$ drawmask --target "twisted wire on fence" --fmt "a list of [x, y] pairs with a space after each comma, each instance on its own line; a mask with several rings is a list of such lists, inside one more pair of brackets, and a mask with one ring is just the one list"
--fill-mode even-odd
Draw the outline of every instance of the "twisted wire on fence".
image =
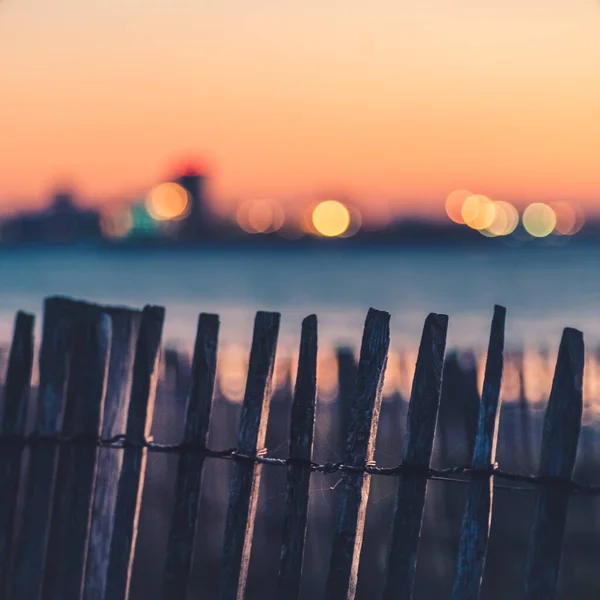
[[250, 463], [286, 467], [290, 465], [302, 466], [312, 472], [327, 475], [338, 473], [361, 473], [384, 476], [400, 476], [404, 474], [426, 474], [429, 480], [467, 484], [470, 479], [459, 479], [458, 476], [479, 476], [490, 477], [516, 483], [523, 483], [533, 487], [510, 486], [494, 483], [495, 488], [522, 491], [535, 491], [536, 487], [549, 485], [567, 489], [572, 493], [578, 495], [595, 496], [600, 495], [600, 484], [584, 484], [570, 479], [509, 472], [501, 470], [496, 462], [486, 468], [476, 468], [469, 466], [456, 466], [442, 469], [428, 468], [402, 463], [390, 467], [380, 466], [373, 460], [362, 466], [347, 464], [342, 461], [327, 461], [322, 463], [293, 457], [280, 458], [266, 455], [266, 448], [254, 456], [238, 452], [236, 448], [215, 450], [197, 444], [186, 442], [167, 444], [156, 442], [151, 439], [131, 440], [122, 434], [107, 438], [83, 435], [41, 435], [34, 432], [25, 436], [0, 436], [0, 447], [5, 446], [32, 447], [38, 445], [94, 444], [98, 447], [119, 450], [131, 448], [144, 449], [151, 453], [180, 455], [186, 453], [193, 453], [207, 458], [231, 460]]

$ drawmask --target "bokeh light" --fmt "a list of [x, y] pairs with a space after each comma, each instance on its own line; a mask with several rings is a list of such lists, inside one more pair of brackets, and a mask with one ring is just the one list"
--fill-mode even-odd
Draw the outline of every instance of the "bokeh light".
[[285, 214], [282, 208], [278, 203], [271, 200], [255, 200], [244, 203], [240, 206], [236, 212], [236, 219], [241, 229], [250, 234], [271, 233], [280, 230], [284, 224], [285, 220]]
[[248, 358], [247, 349], [241, 344], [230, 344], [223, 346], [218, 356], [218, 369], [221, 374], [219, 380], [219, 384], [221, 392], [225, 397], [234, 402], [240, 402], [243, 400], [248, 369]]
[[156, 220], [160, 221], [164, 221], [176, 219], [181, 219], [187, 216], [190, 206], [190, 201], [188, 192], [180, 185], [172, 182], [168, 182], [159, 185], [151, 190], [146, 199], [146, 207], [151, 217]]
[[351, 222], [351, 216], [349, 211], [345, 205], [337, 201], [329, 200], [320, 203], [313, 211], [312, 216], [312, 223], [317, 233], [325, 237], [337, 237], [342, 235], [349, 229]]
[[304, 208], [306, 209], [301, 213], [300, 225], [302, 230], [304, 234], [319, 235], [314, 225], [313, 220], [313, 214], [315, 209], [320, 203], [316, 202]]
[[571, 236], [581, 231], [585, 223], [585, 216], [582, 209], [578, 206], [567, 202], [557, 202], [549, 204], [556, 215], [556, 225], [554, 233], [564, 236]]
[[448, 217], [454, 222], [458, 224], [465, 224], [465, 221], [462, 215], [462, 209], [465, 202], [469, 197], [473, 196], [473, 193], [464, 189], [459, 189], [450, 193], [447, 198], [445, 206]]
[[355, 236], [360, 230], [363, 224], [363, 220], [362, 215], [360, 211], [357, 207], [353, 206], [345, 205], [350, 214], [350, 223], [348, 227], [344, 233], [339, 236], [345, 238], [349, 238]]
[[494, 211], [494, 217], [490, 226], [481, 232], [484, 233], [488, 233], [490, 237], [507, 236], [513, 233], [519, 224], [519, 214], [516, 208], [510, 203], [502, 201], [493, 201]]
[[549, 236], [555, 229], [557, 222], [557, 217], [555, 212], [549, 205], [542, 203], [533, 203], [527, 207], [523, 215], [523, 225], [526, 231], [533, 237], [541, 238]]
[[467, 197], [463, 204], [461, 211], [461, 215], [465, 223], [471, 228], [479, 231], [486, 230], [493, 224], [496, 212], [494, 202], [484, 195], [477, 194]]
[[102, 233], [106, 238], [113, 239], [121, 239], [127, 237], [130, 233], [134, 226], [132, 214], [129, 210], [124, 208], [104, 212], [101, 214], [100, 221], [100, 226]]

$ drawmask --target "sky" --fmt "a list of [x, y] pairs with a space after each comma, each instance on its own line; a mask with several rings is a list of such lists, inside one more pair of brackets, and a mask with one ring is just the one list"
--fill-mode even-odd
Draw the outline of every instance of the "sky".
[[55, 184], [71, 182], [89, 202], [97, 203], [141, 192], [165, 176], [170, 165], [184, 155], [203, 156], [211, 166], [213, 199], [223, 205], [245, 198], [272, 197], [291, 202], [312, 196], [343, 195], [357, 200], [374, 213], [442, 215], [446, 194], [459, 187], [521, 205], [534, 201], [570, 200], [600, 214], [600, 8], [599, 0], [374, 0], [217, 0], [104, 0], [98, 3], [73, 0], [0, 0], [0, 211], [44, 203]]

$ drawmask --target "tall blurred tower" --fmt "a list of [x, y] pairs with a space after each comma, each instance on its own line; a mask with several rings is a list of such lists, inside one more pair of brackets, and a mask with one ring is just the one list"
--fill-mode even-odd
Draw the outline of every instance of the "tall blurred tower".
[[174, 181], [183, 187], [189, 194], [190, 209], [187, 216], [181, 223], [180, 234], [182, 238], [190, 240], [198, 240], [206, 237], [211, 228], [211, 215], [206, 203], [206, 169], [197, 162], [188, 161], [176, 170], [176, 177]]

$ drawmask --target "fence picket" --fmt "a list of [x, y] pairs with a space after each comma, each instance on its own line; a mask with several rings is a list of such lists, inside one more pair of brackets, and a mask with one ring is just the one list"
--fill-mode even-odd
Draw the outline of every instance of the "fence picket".
[[101, 431], [112, 331], [111, 318], [94, 307], [82, 312], [78, 320], [76, 337], [69, 367], [69, 376], [62, 428], [62, 435], [66, 438], [81, 437], [81, 441], [61, 445], [59, 451], [45, 573], [42, 595], [43, 600], [79, 599], [82, 593], [85, 562], [96, 471], [98, 446], [96, 440]]
[[[127, 600], [129, 596], [131, 573], [136, 543], [140, 508], [145, 477], [147, 449], [138, 447], [126, 447], [124, 451], [121, 473], [119, 480], [105, 595], [105, 600]], [[150, 432], [154, 408], [162, 334], [165, 314], [164, 308], [156, 306], [145, 306], [142, 313], [133, 369], [133, 377], [126, 432], [126, 441], [143, 445]]]
[[[171, 523], [163, 585], [163, 599], [168, 600], [175, 598], [185, 598], [188, 590], [194, 550], [196, 526], [200, 499], [205, 457], [196, 452], [188, 452], [184, 450], [179, 459], [179, 463], [174, 506]], [[219, 316], [209, 314], [201, 314], [199, 318], [191, 375], [192, 379], [185, 422], [184, 443], [206, 448], [214, 392], [217, 362], [217, 350], [219, 326]]]
[[[83, 596], [83, 600], [103, 600], [104, 596], [113, 527], [118, 484], [122, 461], [123, 452], [110, 448], [100, 448], [97, 460], [98, 464], [90, 530]], [[102, 438], [109, 439], [125, 431], [128, 403], [132, 380], [132, 371], [141, 313], [137, 311], [119, 308], [104, 307], [112, 321], [112, 339], [102, 429]]]
[[[54, 483], [54, 479], [58, 446], [51, 444], [34, 444], [30, 450], [29, 462], [23, 510], [22, 527], [17, 540], [15, 556], [7, 597], [16, 600], [39, 600], [42, 589]], [[37, 398], [37, 414], [34, 432], [41, 437], [58, 435], [61, 427], [63, 406], [65, 401], [69, 362], [77, 313], [86, 304], [60, 297], [53, 297], [45, 299], [42, 343], [39, 360], [40, 381]]]
[[[22, 436], [25, 430], [33, 361], [33, 338], [34, 316], [18, 311], [15, 320], [14, 331], [7, 368], [1, 426], [1, 435], [9, 438]], [[14, 526], [20, 478], [23, 447], [18, 444], [10, 444], [3, 447], [0, 459], [0, 598], [5, 595], [8, 574], [10, 569], [13, 546]]]
[[[382, 392], [390, 341], [390, 315], [385, 312], [370, 309], [366, 319], [358, 368], [356, 389], [345, 453], [345, 463], [353, 466], [362, 467], [373, 460], [375, 443], [382, 396]], [[367, 504], [370, 485], [370, 475], [362, 473], [344, 473], [343, 479], [326, 590], [326, 598], [330, 600], [353, 599], [355, 595]]]
[[[460, 539], [458, 561], [452, 596], [454, 600], [478, 600], [485, 563], [492, 515], [493, 492], [492, 474], [474, 474], [471, 479]], [[493, 319], [481, 400], [479, 411], [478, 428], [471, 467], [484, 471], [495, 462], [500, 411], [500, 393], [502, 381], [504, 360], [504, 338], [506, 311], [504, 307], [496, 306]]]
[[384, 596], [384, 600], [410, 599], [412, 594], [428, 481], [427, 470], [430, 464], [440, 401], [443, 368], [448, 326], [448, 316], [439, 314], [431, 314], [426, 318], [420, 345], [408, 411], [403, 464], [422, 470], [422, 472], [406, 473], [401, 475], [399, 479], [388, 558]]
[[[366, 319], [358, 365], [347, 351], [339, 352], [346, 408], [328, 409], [347, 433], [341, 462], [312, 463], [317, 391], [317, 319], [314, 314], [303, 321], [295, 393], [286, 388], [292, 406], [288, 459], [263, 454], [268, 423], [280, 318], [278, 313], [257, 312], [236, 450], [208, 449], [207, 442], [216, 380], [219, 316], [200, 314], [191, 372], [186, 362], [183, 379], [190, 386], [182, 444], [154, 443], [149, 437], [153, 416], [165, 309], [148, 305], [141, 311], [97, 305], [55, 296], [45, 300], [36, 419], [32, 436], [25, 431], [34, 355], [33, 316], [18, 312], [8, 364], [0, 426], [0, 598], [10, 600], [128, 600], [148, 451], [176, 454], [179, 460], [161, 594], [163, 600], [184, 600], [189, 594], [206, 457], [234, 458], [217, 596], [221, 600], [242, 600], [245, 596], [263, 464], [287, 468], [287, 488], [276, 596], [299, 600], [307, 529], [311, 473], [339, 473], [336, 495], [339, 499], [325, 592], [326, 600], [354, 600], [361, 569], [361, 594], [380, 585], [362, 573], [374, 567], [383, 545], [379, 539], [363, 550], [378, 553], [369, 564], [360, 562], [372, 474], [396, 476], [397, 491], [383, 584], [383, 600], [412, 598], [429, 479], [469, 483], [466, 506], [452, 501], [455, 510], [464, 511], [452, 595], [453, 600], [478, 600], [485, 570], [486, 586], [498, 575], [485, 567], [493, 505], [494, 479], [535, 486], [537, 497], [524, 583], [525, 600], [552, 600], [557, 594], [570, 496], [577, 491], [592, 499], [600, 487], [572, 481], [583, 412], [584, 334], [568, 327], [563, 332], [543, 428], [540, 464], [537, 477], [492, 469], [496, 455], [504, 361], [505, 308], [495, 306], [481, 398], [474, 386], [474, 368], [466, 376], [464, 366], [456, 359], [454, 382], [448, 381], [445, 358], [448, 316], [432, 313], [425, 320], [408, 409], [403, 464], [386, 469], [373, 461], [390, 341], [390, 314], [370, 309]], [[442, 381], [450, 389], [447, 424], [466, 432], [472, 453], [467, 467], [454, 458], [452, 468], [429, 469], [434, 441], [444, 418]], [[455, 402], [468, 392], [468, 416]], [[330, 426], [335, 435], [326, 441], [337, 447], [339, 430]], [[449, 573], [447, 560], [430, 568]], [[589, 525], [591, 515], [584, 514], [576, 527]], [[278, 449], [284, 433], [272, 437]], [[455, 434], [441, 453], [451, 450]], [[348, 378], [355, 380], [355, 390], [348, 386]], [[381, 502], [379, 514], [389, 514]], [[282, 491], [273, 485], [272, 496]]]
[[[299, 598], [308, 512], [310, 472], [304, 465], [296, 464], [292, 461], [288, 468], [286, 505], [283, 531], [283, 537], [278, 584], [278, 597], [294, 600]], [[312, 456], [315, 421], [317, 382], [317, 316], [311, 315], [305, 319], [303, 323], [297, 376], [291, 418], [290, 443], [289, 455], [291, 459], [310, 461]]]
[[[220, 600], [241, 600], [244, 594], [248, 570], [260, 483], [261, 465], [248, 462], [236, 461], [232, 477], [221, 568], [219, 596]], [[238, 434], [238, 451], [244, 455], [255, 456], [263, 447], [266, 434], [273, 373], [280, 320], [280, 314], [274, 313], [258, 312], [256, 318], [246, 388], [240, 419]]]
[[564, 484], [572, 477], [576, 457], [583, 406], [582, 391], [585, 356], [583, 334], [575, 329], [566, 328], [562, 336], [551, 393], [544, 420], [539, 475], [551, 479], [539, 489], [526, 569], [525, 600], [550, 600], [556, 596], [570, 493], [569, 486]]

